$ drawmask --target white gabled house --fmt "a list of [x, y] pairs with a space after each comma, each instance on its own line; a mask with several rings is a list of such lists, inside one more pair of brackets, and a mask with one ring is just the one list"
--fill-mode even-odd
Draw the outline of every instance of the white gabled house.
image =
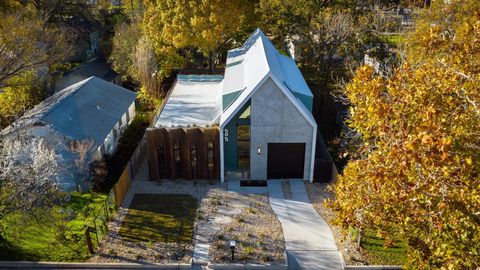
[[228, 52], [224, 77], [217, 75], [179, 75], [175, 84], [156, 123], [156, 128], [166, 128], [220, 126], [220, 155], [221, 181], [232, 179], [259, 180], [291, 178], [313, 181], [313, 177], [317, 131], [317, 126], [312, 114], [313, 95], [293, 59], [279, 53], [261, 30], [257, 29], [241, 47]]
[[221, 177], [222, 181], [241, 173], [243, 178], [258, 180], [285, 178], [294, 178], [312, 181], [315, 156], [315, 147], [317, 132], [317, 126], [312, 114], [313, 95], [293, 59], [278, 52], [261, 30], [257, 29], [241, 47], [228, 52], [225, 75], [222, 92], [222, 103], [223, 111], [220, 117], [221, 151]]
[[[85, 190], [89, 188], [85, 180], [88, 176], [88, 165], [94, 160], [114, 153], [121, 135], [124, 130], [133, 119], [135, 115], [135, 105], [136, 93], [96, 77], [90, 77], [68, 87], [48, 98], [39, 104], [1, 132], [0, 136], [15, 136], [43, 138], [48, 145], [55, 149], [62, 171], [57, 177], [57, 181], [63, 190], [70, 191], [80, 189]], [[78, 151], [83, 151], [80, 155]]]

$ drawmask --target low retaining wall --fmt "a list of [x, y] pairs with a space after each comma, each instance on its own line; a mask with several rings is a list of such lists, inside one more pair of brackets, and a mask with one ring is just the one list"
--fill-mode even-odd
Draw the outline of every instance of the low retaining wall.
[[43, 262], [21, 261], [4, 261], [0, 263], [0, 269], [169, 269], [173, 270], [178, 269], [191, 269], [191, 264], [180, 264], [176, 263], [168, 264], [147, 264], [125, 263], [76, 263], [54, 262]]
[[287, 270], [288, 268], [288, 260], [287, 251], [285, 250], [283, 256], [284, 254], [284, 260], [285, 264], [269, 264], [265, 265], [261, 264], [220, 264], [208, 263], [207, 267], [209, 268], [207, 269], [216, 270], [214, 269], [221, 270], [258, 270], [262, 269], [269, 270]]

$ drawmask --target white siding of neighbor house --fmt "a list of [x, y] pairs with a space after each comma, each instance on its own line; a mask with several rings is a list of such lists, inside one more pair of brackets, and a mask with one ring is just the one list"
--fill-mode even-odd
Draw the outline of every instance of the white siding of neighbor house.
[[[115, 125], [114, 127], [107, 136], [103, 145], [104, 145], [105, 153], [101, 153], [101, 146], [99, 146], [98, 151], [101, 154], [112, 155], [115, 151], [117, 147], [119, 139], [123, 133], [123, 132], [131, 122], [135, 116], [135, 103], [133, 102], [131, 106], [129, 108], [128, 119], [127, 117], [127, 113], [124, 114]], [[116, 130], [116, 136], [114, 136], [114, 130]]]
[[[268, 79], [251, 98], [251, 154], [250, 167], [251, 179], [265, 180], [267, 176], [268, 143], [306, 143], [303, 180], [310, 180], [312, 151], [314, 138], [313, 139], [314, 129], [312, 126], [293, 103], [275, 83], [272, 79]], [[261, 147], [262, 150], [260, 155], [257, 154], [257, 147]]]

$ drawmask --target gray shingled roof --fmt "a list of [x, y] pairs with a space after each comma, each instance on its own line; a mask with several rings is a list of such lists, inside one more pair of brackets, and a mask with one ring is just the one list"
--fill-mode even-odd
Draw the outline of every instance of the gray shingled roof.
[[35, 125], [48, 125], [62, 134], [70, 138], [78, 140], [89, 139], [93, 139], [97, 146], [102, 144], [109, 133], [135, 100], [137, 94], [124, 88], [95, 77], [91, 77], [78, 83], [72, 85], [59, 92], [43, 101], [10, 126], [3, 130], [1, 134], [7, 134], [19, 129]]

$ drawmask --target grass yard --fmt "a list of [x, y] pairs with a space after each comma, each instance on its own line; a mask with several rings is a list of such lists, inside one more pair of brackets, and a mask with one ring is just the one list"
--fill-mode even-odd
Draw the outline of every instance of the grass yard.
[[186, 244], [192, 242], [194, 223], [197, 206], [197, 200], [189, 195], [159, 194], [135, 194], [127, 215], [123, 221], [119, 234], [123, 239], [132, 242], [156, 242]]
[[[1, 222], [4, 231], [2, 234], [8, 242], [0, 242], [0, 260], [30, 260], [53, 261], [82, 261], [90, 256], [85, 243], [85, 228], [88, 226], [93, 226], [94, 215], [99, 213], [107, 198], [107, 195], [99, 194], [88, 194], [72, 193], [70, 201], [63, 207], [55, 208], [48, 212], [35, 218], [19, 214], [9, 217]], [[115, 209], [109, 208], [110, 215]], [[95, 242], [95, 234], [92, 235]]]
[[398, 48], [400, 45], [404, 43], [406, 38], [402, 35], [397, 34], [395, 35], [385, 35], [381, 37], [381, 40], [384, 42], [389, 44], [390, 46]]
[[361, 245], [370, 264], [385, 265], [403, 265], [406, 260], [407, 245], [405, 241], [397, 241], [395, 245], [387, 248], [384, 247], [384, 240], [381, 238], [376, 236], [374, 232], [368, 229], [361, 241]]

